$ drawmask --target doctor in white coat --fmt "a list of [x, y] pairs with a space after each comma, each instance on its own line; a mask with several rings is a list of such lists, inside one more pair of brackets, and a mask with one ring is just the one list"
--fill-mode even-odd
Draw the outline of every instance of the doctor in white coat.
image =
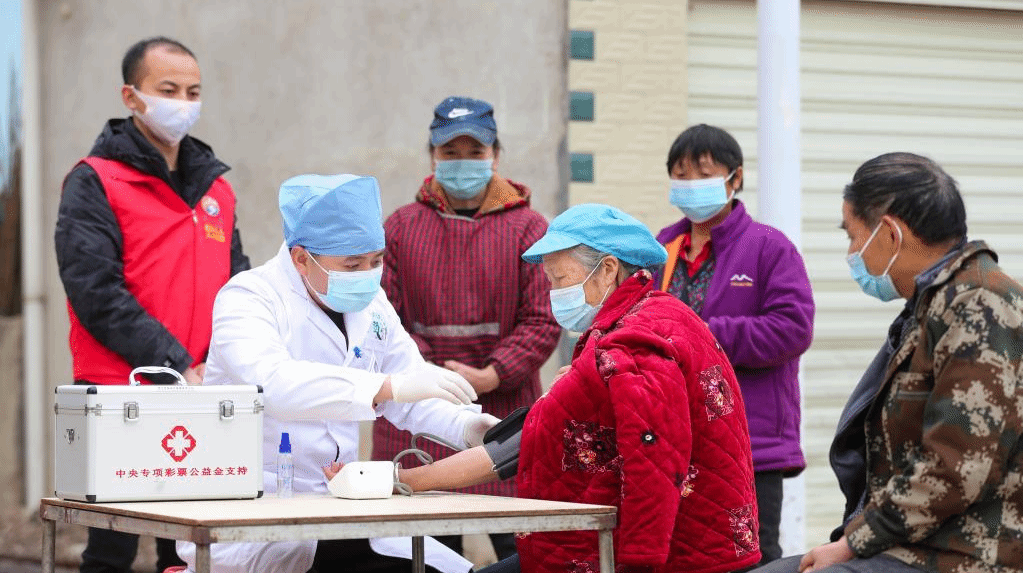
[[[425, 362], [380, 287], [384, 239], [378, 182], [373, 177], [300, 175], [282, 183], [279, 199], [286, 241], [276, 256], [263, 265], [235, 276], [218, 294], [213, 311], [213, 332], [204, 384], [262, 384], [265, 404], [263, 446], [265, 491], [272, 496], [276, 489], [276, 459], [281, 432], [289, 432], [294, 460], [294, 492], [299, 493], [328, 493], [323, 467], [336, 459], [345, 462], [358, 459], [359, 422], [383, 415], [398, 427], [415, 432], [429, 432], [457, 444], [475, 447], [497, 419], [469, 405], [477, 397], [470, 384], [457, 374]], [[220, 544], [211, 547], [213, 570], [221, 573], [361, 571], [409, 571], [409, 563], [396, 557], [412, 555], [409, 538], [363, 540]], [[428, 537], [427, 564], [446, 573], [465, 573], [472, 564]], [[190, 569], [194, 567], [194, 544], [177, 544]]]

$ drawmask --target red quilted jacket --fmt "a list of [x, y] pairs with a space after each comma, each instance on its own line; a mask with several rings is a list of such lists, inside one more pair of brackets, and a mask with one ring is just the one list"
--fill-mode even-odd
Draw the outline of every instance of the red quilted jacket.
[[[638, 566], [653, 572], [728, 572], [755, 564], [760, 558], [750, 442], [740, 389], [728, 360], [703, 321], [683, 303], [666, 293], [653, 291], [649, 273], [641, 270], [615, 289], [575, 348], [571, 369], [531, 408], [523, 429], [517, 483], [520, 497], [618, 506], [619, 510], [614, 542], [616, 564], [629, 571]], [[599, 571], [596, 532], [529, 533], [517, 541], [524, 573], [582, 573]]]

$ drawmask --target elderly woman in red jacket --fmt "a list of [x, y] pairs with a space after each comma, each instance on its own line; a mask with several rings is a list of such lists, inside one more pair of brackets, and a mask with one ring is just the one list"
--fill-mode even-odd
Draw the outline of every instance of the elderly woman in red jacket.
[[[667, 293], [656, 291], [648, 268], [665, 263], [666, 251], [639, 221], [612, 206], [591, 204], [574, 206], [553, 220], [546, 234], [522, 255], [527, 262], [542, 263], [552, 287], [550, 294], [553, 313], [562, 327], [581, 332], [570, 366], [563, 368], [552, 387], [529, 411], [519, 436], [517, 482], [519, 497], [617, 506], [619, 510], [614, 546], [617, 565], [653, 572], [729, 572], [749, 567], [760, 560], [749, 435], [741, 393], [729, 361], [703, 321], [689, 307]], [[593, 532], [530, 533], [518, 540], [518, 555], [493, 566], [508, 571], [581, 573], [599, 570], [597, 533]], [[499, 448], [492, 443], [443, 459], [432, 465], [400, 471], [400, 479], [415, 490], [452, 488], [497, 479], [510, 466], [504, 462], [508, 440]]]

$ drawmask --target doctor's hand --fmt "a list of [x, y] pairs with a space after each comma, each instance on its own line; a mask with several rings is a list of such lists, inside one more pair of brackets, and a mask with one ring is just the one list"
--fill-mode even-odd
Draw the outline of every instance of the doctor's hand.
[[493, 415], [483, 413], [475, 414], [467, 422], [464, 430], [463, 439], [466, 449], [472, 448], [483, 444], [483, 439], [486, 432], [496, 425], [501, 420]]
[[457, 373], [466, 379], [479, 394], [490, 392], [496, 389], [499, 385], [500, 381], [497, 373], [495, 367], [491, 364], [482, 369], [475, 368], [460, 362], [453, 360], [445, 360], [443, 367]]
[[456, 404], [469, 404], [477, 399], [477, 393], [469, 383], [459, 374], [431, 364], [425, 363], [420, 366], [402, 373], [392, 374], [389, 378], [392, 399], [397, 402], [410, 403], [431, 398], [440, 398]]

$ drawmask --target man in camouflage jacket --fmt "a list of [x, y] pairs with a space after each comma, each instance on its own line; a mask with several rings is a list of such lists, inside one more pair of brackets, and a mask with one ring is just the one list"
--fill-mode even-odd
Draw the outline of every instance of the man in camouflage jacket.
[[833, 539], [843, 535], [858, 559], [883, 553], [924, 570], [940, 572], [1002, 572], [1023, 570], [1023, 335], [1023, 288], [999, 269], [995, 253], [981, 241], [963, 244], [917, 278], [917, 291], [891, 329], [887, 344], [871, 367], [884, 377], [866, 375], [846, 406], [831, 453], [832, 463], [848, 501], [843, 528], [836, 529]]

